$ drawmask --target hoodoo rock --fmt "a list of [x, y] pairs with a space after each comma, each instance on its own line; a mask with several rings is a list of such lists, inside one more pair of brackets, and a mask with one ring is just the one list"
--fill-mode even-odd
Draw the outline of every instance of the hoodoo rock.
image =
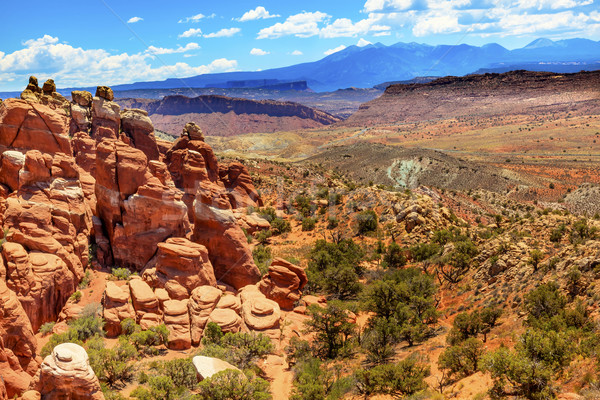
[[146, 282], [138, 278], [136, 279], [131, 279], [129, 282], [133, 306], [136, 314], [136, 320], [145, 330], [149, 327], [159, 325], [162, 318], [162, 314], [159, 306], [159, 302], [151, 287]]
[[238, 162], [230, 163], [228, 167], [219, 169], [220, 178], [224, 183], [229, 193], [230, 203], [231, 201], [232, 208], [263, 207], [263, 202], [254, 186], [251, 178], [246, 167], [242, 164]]
[[8, 397], [11, 398], [27, 389], [31, 380], [31, 376], [35, 373], [39, 365], [35, 358], [36, 354], [37, 343], [30, 322], [25, 313], [18, 298], [7, 286], [4, 280], [0, 278], [0, 377]]
[[268, 298], [277, 302], [282, 309], [291, 310], [296, 302], [300, 299], [302, 290], [308, 281], [306, 273], [304, 269], [280, 258], [275, 258], [269, 268], [268, 272], [258, 284], [259, 290]]
[[46, 400], [57, 400], [61, 399], [78, 400], [104, 400], [104, 396], [101, 390], [100, 384], [89, 363], [89, 359], [85, 349], [78, 345], [71, 343], [64, 343], [55, 347], [51, 355], [47, 356], [41, 366], [41, 368], [31, 384], [30, 389], [35, 390], [40, 393], [42, 398]]
[[98, 87], [96, 94], [92, 102], [92, 136], [96, 137], [117, 138], [120, 130], [120, 106], [116, 103], [112, 101], [114, 97], [110, 88], [102, 87]]
[[[156, 260], [155, 268], [148, 270], [144, 274], [144, 279], [152, 282], [151, 286], [165, 288], [172, 299], [187, 299], [195, 288], [206, 285], [212, 286], [216, 286], [216, 280], [214, 274], [213, 268], [208, 256], [208, 252], [204, 246], [190, 241], [184, 238], [169, 238], [166, 242], [158, 244], [158, 250]], [[183, 290], [172, 290], [175, 288], [183, 288]]]
[[84, 132], [89, 133], [92, 125], [92, 109], [91, 109], [93, 98], [90, 92], [84, 91], [73, 91], [71, 94], [72, 99], [71, 108], [71, 116], [70, 133], [73, 134], [77, 132]]
[[120, 114], [122, 131], [130, 138], [132, 146], [143, 151], [149, 160], [158, 160], [160, 154], [157, 145], [154, 133], [154, 128], [147, 112], [139, 109], [126, 109]]
[[130, 301], [130, 291], [128, 287], [121, 288], [114, 283], [109, 281], [106, 285], [106, 289], [104, 295], [104, 307], [103, 316], [105, 323], [104, 329], [106, 330], [107, 336], [112, 337], [118, 336], [121, 332], [121, 322], [127, 318], [136, 319], [135, 311]]
[[247, 327], [251, 330], [264, 333], [272, 339], [278, 339], [280, 335], [279, 329], [281, 314], [279, 305], [274, 301], [268, 299], [260, 292], [256, 286], [252, 285], [248, 285], [241, 290], [239, 294], [242, 304], [242, 316]]
[[191, 346], [190, 323], [187, 301], [169, 300], [164, 302], [163, 307], [165, 324], [169, 331], [169, 336], [167, 345], [170, 349], [179, 350], [189, 349]]
[[183, 130], [182, 136], [188, 136], [190, 140], [195, 140], [204, 141], [204, 137], [203, 133], [201, 129], [197, 124], [193, 122], [188, 122], [183, 129]]
[[190, 329], [191, 333], [192, 344], [196, 346], [200, 343], [203, 331], [208, 321], [210, 315], [217, 305], [222, 295], [222, 291], [220, 289], [210, 286], [201, 286], [193, 290], [188, 305], [191, 323]]

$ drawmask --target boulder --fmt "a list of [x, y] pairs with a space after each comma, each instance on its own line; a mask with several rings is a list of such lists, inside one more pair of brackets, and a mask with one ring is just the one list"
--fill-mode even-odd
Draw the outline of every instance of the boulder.
[[91, 93], [87, 91], [72, 91], [71, 94], [72, 99], [73, 103], [74, 103], [82, 107], [91, 107], [93, 99], [93, 97]]
[[222, 292], [220, 289], [212, 286], [200, 286], [193, 290], [190, 298], [188, 304], [191, 323], [190, 327], [192, 344], [196, 347], [200, 342], [203, 331], [210, 315], [215, 308], [221, 298]]
[[308, 282], [306, 273], [304, 269], [280, 258], [275, 258], [269, 267], [268, 272], [259, 283], [258, 287], [263, 294], [268, 298], [277, 302], [282, 309], [291, 310], [302, 295], [301, 291]]
[[126, 109], [121, 112], [121, 127], [123, 132], [130, 138], [132, 146], [143, 151], [149, 160], [158, 160], [160, 155], [154, 133], [154, 127], [146, 111], [137, 109]]
[[165, 324], [169, 331], [169, 336], [167, 346], [169, 349], [176, 350], [183, 350], [191, 348], [190, 323], [190, 317], [188, 311], [187, 301], [169, 300], [164, 302], [163, 307]]
[[166, 242], [158, 244], [158, 249], [156, 258], [155, 271], [156, 278], [151, 279], [157, 287], [162, 287], [166, 288], [172, 298], [178, 298], [182, 295], [175, 295], [169, 288], [175, 286], [180, 286], [184, 288], [183, 298], [189, 298], [192, 291], [197, 287], [207, 285], [212, 286], [216, 286], [216, 281], [213, 269], [208, 256], [208, 252], [204, 246], [190, 241], [184, 238], [169, 238]]
[[52, 95], [52, 93], [56, 92], [56, 85], [53, 79], [48, 79], [43, 85], [42, 90], [45, 95]]
[[104, 293], [103, 316], [105, 323], [104, 329], [105, 329], [108, 337], [115, 337], [121, 334], [121, 322], [127, 318], [136, 319], [135, 311], [130, 301], [130, 291], [128, 287], [121, 288], [113, 282], [108, 281], [106, 284], [106, 288]]
[[240, 331], [242, 326], [242, 319], [234, 309], [228, 308], [215, 308], [211, 313], [209, 317], [207, 322], [213, 322], [217, 324], [221, 329], [222, 333], [229, 333], [227, 332], [235, 333]]
[[106, 86], [98, 86], [96, 92], [95, 96], [109, 101], [113, 101], [114, 99], [114, 95], [113, 91], [110, 87]]
[[197, 124], [193, 122], [188, 122], [190, 123], [186, 123], [185, 127], [183, 129], [182, 136], [187, 136], [191, 140], [193, 140], [204, 141], [204, 137], [203, 133], [201, 129]]
[[215, 374], [222, 371], [228, 370], [232, 370], [241, 371], [236, 367], [232, 365], [225, 361], [221, 360], [217, 358], [201, 356], [195, 356], [192, 360], [198, 374], [198, 377], [200, 381], [211, 377]]
[[1, 156], [0, 171], [0, 183], [4, 184], [9, 187], [11, 191], [16, 191], [19, 187], [19, 174], [25, 163], [25, 154], [19, 151], [11, 150], [4, 151]]
[[41, 395], [43, 399], [52, 400], [66, 399], [75, 400], [104, 400], [104, 396], [101, 390], [100, 384], [89, 363], [89, 359], [85, 349], [78, 345], [71, 343], [64, 343], [55, 347], [51, 355], [47, 356], [44, 360], [38, 373], [31, 384], [30, 389], [38, 391]]
[[92, 105], [92, 136], [98, 138], [116, 138], [120, 130], [120, 106], [116, 103], [104, 97], [98, 96], [93, 98]]

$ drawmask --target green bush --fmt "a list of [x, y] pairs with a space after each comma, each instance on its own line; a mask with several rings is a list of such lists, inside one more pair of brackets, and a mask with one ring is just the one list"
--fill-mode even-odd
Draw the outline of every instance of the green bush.
[[349, 321], [349, 310], [341, 301], [335, 300], [329, 301], [326, 307], [321, 307], [317, 305], [311, 305], [308, 309], [308, 313], [311, 318], [304, 323], [307, 331], [314, 334], [314, 353], [320, 357], [329, 359], [333, 359], [339, 356], [347, 356], [351, 354], [353, 350], [352, 346], [356, 332], [356, 328], [355, 324]]
[[86, 270], [84, 276], [80, 282], [78, 286], [79, 289], [84, 289], [88, 287], [92, 279], [90, 270]]
[[561, 241], [563, 237], [566, 230], [566, 228], [565, 224], [560, 224], [560, 225], [552, 230], [550, 236], [550, 241], [557, 243]]
[[319, 399], [336, 400], [341, 398], [352, 389], [352, 382], [350, 377], [341, 377], [338, 366], [323, 362], [315, 358], [307, 358], [295, 366], [294, 370], [295, 374], [294, 381], [294, 387], [290, 399], [293, 400]]
[[310, 231], [314, 230], [316, 223], [315, 219], [310, 217], [307, 217], [302, 220], [302, 231]]
[[316, 242], [314, 247], [310, 252], [307, 272], [308, 276], [308, 282], [307, 289], [314, 292], [323, 292], [338, 298], [343, 299], [350, 298], [356, 296], [360, 290], [361, 286], [358, 280], [363, 274], [362, 260], [364, 256], [364, 251], [355, 243], [349, 239], [343, 240], [337, 243], [332, 243], [321, 239]]
[[273, 233], [273, 234], [278, 235], [285, 233], [291, 232], [291, 226], [289, 222], [288, 221], [281, 218], [276, 218], [272, 221], [271, 225], [271, 229]]
[[446, 375], [450, 381], [454, 381], [470, 375], [478, 371], [478, 363], [484, 352], [482, 342], [472, 337], [459, 344], [449, 347], [442, 352], [438, 359], [438, 365], [439, 369], [446, 372]]
[[310, 197], [309, 197], [305, 195], [298, 195], [295, 199], [295, 205], [299, 212], [303, 217], [308, 217], [313, 214], [314, 210], [314, 206], [312, 205]]
[[272, 237], [272, 231], [270, 230], [263, 230], [256, 233], [255, 232], [255, 237], [258, 243], [262, 245], [264, 245], [268, 243], [270, 238]]
[[255, 246], [252, 252], [253, 258], [255, 263], [263, 276], [266, 274], [273, 258], [272, 253], [270, 247], [260, 244]]
[[[222, 359], [242, 369], [254, 368], [257, 361], [273, 351], [273, 346], [269, 337], [263, 334], [249, 333], [228, 333], [222, 336], [217, 343], [213, 343], [207, 342], [201, 351], [200, 355]], [[212, 341], [216, 340], [215, 334], [211, 340]]]
[[356, 385], [358, 392], [367, 398], [374, 395], [390, 395], [395, 398], [403, 398], [414, 394], [426, 389], [428, 384], [423, 380], [430, 375], [430, 367], [415, 360], [410, 358], [401, 361], [396, 364], [387, 364], [381, 365], [368, 369], [362, 369], [355, 372]]
[[367, 233], [376, 231], [378, 227], [378, 218], [376, 213], [372, 210], [366, 210], [357, 214], [356, 219], [358, 227], [358, 233], [361, 235]]
[[195, 390], [198, 384], [197, 371], [193, 363], [191, 358], [182, 358], [161, 362], [157, 367], [159, 374], [170, 378], [176, 387], [184, 387], [190, 390]]
[[571, 230], [569, 239], [572, 244], [578, 244], [585, 243], [589, 239], [594, 239], [598, 230], [594, 227], [589, 227], [588, 222], [584, 217], [574, 223]]
[[125, 268], [112, 268], [111, 271], [112, 275], [118, 280], [129, 280], [132, 274], [132, 273], [129, 269]]
[[223, 336], [224, 335], [219, 325], [213, 322], [208, 322], [203, 332], [202, 343], [203, 345], [218, 344], [220, 343]]
[[383, 256], [383, 260], [385, 264], [388, 268], [400, 268], [406, 265], [406, 258], [403, 253], [403, 249], [399, 245], [395, 243], [391, 243], [387, 248]]
[[270, 400], [272, 397], [269, 391], [270, 387], [268, 382], [261, 378], [251, 375], [244, 375], [242, 372], [230, 369], [216, 373], [211, 377], [204, 380], [199, 384], [199, 391], [196, 397], [199, 400]]
[[436, 256], [440, 253], [441, 249], [440, 245], [436, 243], [420, 243], [410, 247], [409, 251], [413, 260], [417, 262], [421, 262], [426, 261]]
[[119, 339], [118, 345], [112, 348], [105, 348], [103, 340], [99, 337], [89, 340], [86, 345], [90, 363], [91, 366], [99, 380], [113, 387], [118, 384], [124, 384], [133, 378], [135, 370], [135, 364], [131, 361], [138, 355], [135, 347], [128, 342], [127, 338], [122, 336]]
[[333, 217], [329, 217], [327, 220], [327, 229], [330, 230], [337, 228], [339, 224], [337, 218]]
[[55, 322], [48, 322], [41, 325], [38, 331], [42, 336], [46, 336], [52, 332], [55, 325]]
[[277, 218], [276, 211], [274, 208], [270, 207], [266, 207], [258, 211], [259, 217], [260, 216], [266, 220], [271, 223]]
[[169, 334], [168, 328], [163, 324], [156, 327], [152, 327], [144, 331], [136, 329], [129, 337], [129, 339], [140, 355], [154, 355], [158, 354], [158, 350], [156, 347], [167, 343]]
[[70, 296], [70, 300], [71, 300], [76, 303], [77, 303], [81, 300], [82, 296], [82, 293], [80, 291], [76, 291]]

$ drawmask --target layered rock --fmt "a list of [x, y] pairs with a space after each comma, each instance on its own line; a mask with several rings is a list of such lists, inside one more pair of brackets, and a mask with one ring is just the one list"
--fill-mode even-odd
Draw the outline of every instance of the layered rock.
[[192, 291], [188, 304], [191, 325], [190, 326], [192, 344], [196, 346], [200, 343], [203, 331], [208, 321], [209, 317], [217, 305], [222, 295], [222, 291], [220, 289], [210, 286], [200, 286]]
[[0, 279], [0, 376], [7, 396], [11, 398], [27, 389], [32, 376], [40, 365], [35, 358], [37, 347], [37, 342], [34, 335], [31, 324], [17, 296], [7, 286], [3, 279]]
[[147, 112], [143, 110], [135, 109], [126, 109], [120, 114], [122, 131], [130, 138], [132, 146], [143, 151], [146, 156], [149, 160], [158, 160], [160, 155], [154, 133], [154, 128]]
[[111, 89], [106, 87], [98, 87], [95, 96], [92, 101], [92, 136], [100, 138], [111, 138], [116, 139], [119, 133], [120, 127], [120, 107], [117, 103], [113, 102], [114, 96]]
[[234, 162], [225, 168], [221, 168], [219, 172], [221, 180], [223, 181], [229, 193], [229, 197], [232, 207], [232, 208], [263, 207], [263, 202], [254, 186], [251, 178], [246, 167], [242, 164], [238, 162]]
[[72, 99], [71, 108], [71, 118], [69, 130], [71, 134], [78, 132], [90, 133], [92, 125], [92, 106], [93, 98], [90, 92], [84, 91], [73, 91], [71, 94]]
[[114, 337], [121, 334], [121, 322], [127, 318], [136, 319], [135, 311], [130, 301], [130, 291], [128, 287], [121, 288], [114, 283], [109, 281], [106, 285], [106, 289], [104, 293], [103, 307], [103, 316], [105, 323], [104, 328], [108, 337]]
[[0, 146], [7, 148], [26, 150], [36, 149], [42, 152], [51, 154], [58, 153], [71, 154], [71, 148], [67, 132], [67, 117], [56, 112], [49, 107], [42, 104], [15, 99], [6, 99], [0, 109]]
[[37, 78], [32, 75], [29, 79], [29, 83], [25, 90], [21, 94], [21, 99], [31, 103], [40, 103], [46, 105], [60, 114], [68, 117], [70, 114], [70, 105], [67, 99], [59, 93], [56, 92], [56, 85], [52, 79], [49, 79], [44, 83], [42, 88], [39, 88]]
[[280, 258], [275, 258], [272, 262], [267, 273], [257, 285], [259, 289], [267, 298], [275, 301], [282, 309], [291, 310], [302, 295], [301, 291], [308, 282], [306, 273], [304, 269]]
[[167, 345], [169, 349], [178, 350], [190, 349], [191, 345], [190, 324], [190, 317], [188, 311], [187, 301], [169, 300], [164, 302], [163, 306], [164, 316], [164, 322], [169, 331], [169, 336]]
[[130, 287], [132, 301], [136, 316], [136, 320], [143, 329], [159, 325], [162, 320], [162, 313], [160, 309], [158, 299], [149, 285], [141, 279], [138, 278], [129, 280], [129, 289]]
[[184, 238], [169, 238], [166, 242], [158, 244], [158, 249], [154, 268], [145, 271], [144, 276], [145, 280], [151, 282], [152, 286], [156, 287], [165, 288], [171, 298], [181, 300], [189, 298], [192, 291], [197, 287], [207, 285], [216, 286], [216, 280], [214, 274], [213, 268], [208, 256], [208, 252], [204, 246], [190, 241]]
[[89, 363], [89, 359], [85, 349], [78, 345], [71, 343], [64, 343], [55, 347], [51, 355], [47, 356], [41, 366], [41, 368], [31, 384], [30, 389], [35, 390], [40, 393], [43, 399], [52, 400], [66, 399], [73, 400], [104, 400], [104, 396], [101, 390], [100, 384]]
[[279, 339], [280, 333], [279, 329], [281, 314], [279, 305], [274, 301], [268, 299], [260, 292], [256, 286], [252, 285], [248, 285], [241, 290], [239, 294], [242, 304], [242, 314], [245, 324], [250, 330], [264, 333], [272, 339]]

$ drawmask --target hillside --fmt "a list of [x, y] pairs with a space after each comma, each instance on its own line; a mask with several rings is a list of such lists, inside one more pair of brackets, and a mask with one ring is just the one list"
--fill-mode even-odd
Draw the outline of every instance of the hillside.
[[255, 132], [265, 132], [270, 133], [280, 131], [306, 129], [321, 127], [340, 121], [340, 119], [320, 110], [304, 106], [298, 103], [269, 100], [253, 100], [238, 98], [231, 98], [223, 96], [208, 95], [191, 98], [183, 96], [168, 96], [160, 100], [136, 99], [118, 99], [117, 102], [124, 107], [133, 108], [139, 108], [147, 111], [157, 129], [175, 136], [179, 135], [181, 127], [187, 122], [194, 121], [209, 135], [216, 136], [235, 136], [241, 134]]
[[555, 113], [596, 114], [600, 111], [600, 71], [569, 74], [558, 74], [546, 72], [513, 71], [501, 74], [470, 75], [463, 77], [445, 77], [426, 83], [406, 85], [390, 85], [382, 96], [361, 106], [357, 112], [342, 123], [348, 126], [359, 126], [411, 122], [464, 117], [483, 117], [521, 115], [547, 115]]

